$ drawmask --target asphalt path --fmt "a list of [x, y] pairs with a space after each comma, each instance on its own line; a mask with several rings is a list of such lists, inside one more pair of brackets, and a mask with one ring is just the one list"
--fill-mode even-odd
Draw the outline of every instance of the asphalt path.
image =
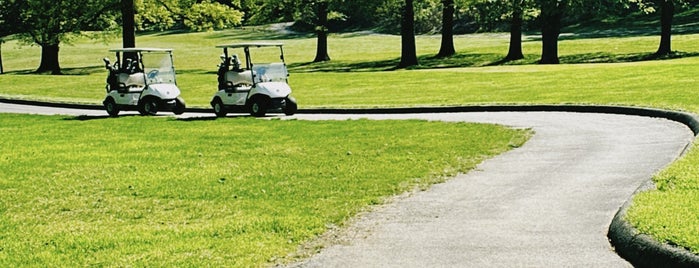
[[[365, 115], [297, 115], [292, 117], [305, 120], [343, 120], [351, 118], [388, 119], [418, 119], [501, 124], [518, 128], [532, 128], [536, 133], [525, 145], [486, 161], [470, 172], [433, 186], [429, 190], [410, 193], [361, 215], [328, 239], [323, 240], [324, 248], [310, 258], [291, 265], [303, 267], [630, 267], [628, 263], [614, 252], [607, 239], [607, 231], [614, 215], [622, 204], [655, 173], [674, 160], [693, 139], [693, 134], [685, 125], [664, 119], [622, 115], [551, 112], [479, 112], [471, 113]], [[105, 111], [98, 111], [26, 106], [0, 103], [0, 112], [105, 116]], [[212, 116], [207, 114], [187, 113], [179, 117]]]

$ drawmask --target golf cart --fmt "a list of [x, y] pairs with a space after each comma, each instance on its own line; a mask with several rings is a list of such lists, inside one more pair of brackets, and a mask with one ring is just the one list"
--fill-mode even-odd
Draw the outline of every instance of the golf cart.
[[142, 115], [154, 115], [159, 111], [171, 111], [175, 114], [183, 114], [186, 105], [180, 96], [180, 91], [176, 84], [172, 53], [172, 49], [146, 48], [125, 48], [109, 50], [116, 53], [116, 61], [112, 66], [108, 58], [104, 59], [106, 67], [109, 71], [106, 88], [107, 94], [103, 103], [107, 112], [111, 116], [117, 116], [121, 110], [136, 110]]
[[[294, 115], [297, 110], [297, 102], [291, 95], [291, 89], [288, 84], [288, 72], [284, 61], [283, 44], [279, 43], [239, 43], [241, 44], [221, 45], [216, 47], [224, 49], [218, 71], [218, 90], [213, 97], [211, 104], [215, 114], [219, 117], [224, 117], [229, 112], [248, 112], [255, 117], [263, 117], [267, 112], [280, 111], [287, 115]], [[244, 51], [244, 65], [237, 54], [231, 52], [235, 49]], [[253, 63], [251, 54], [264, 59], [260, 62], [274, 62], [272, 63]], [[279, 54], [275, 53], [272, 58], [270, 52], [278, 49]], [[251, 53], [251, 48], [255, 50]]]

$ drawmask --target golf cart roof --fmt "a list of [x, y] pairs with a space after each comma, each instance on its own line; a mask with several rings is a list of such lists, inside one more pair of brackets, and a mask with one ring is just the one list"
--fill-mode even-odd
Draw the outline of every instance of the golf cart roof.
[[284, 45], [281, 43], [273, 43], [259, 42], [255, 42], [253, 43], [242, 43], [223, 45], [219, 45], [215, 47], [220, 48], [235, 48], [254, 47], [266, 47], [275, 46], [280, 47]]
[[166, 48], [122, 48], [120, 49], [112, 49], [108, 51], [113, 52], [160, 52], [172, 52], [173, 50], [174, 49]]

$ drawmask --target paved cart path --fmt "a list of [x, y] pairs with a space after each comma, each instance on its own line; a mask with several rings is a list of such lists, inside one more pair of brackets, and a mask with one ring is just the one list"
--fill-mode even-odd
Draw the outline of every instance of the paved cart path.
[[[691, 131], [679, 123], [661, 119], [619, 115], [547, 112], [490, 113], [411, 114], [383, 115], [296, 115], [298, 119], [321, 120], [356, 118], [393, 119], [416, 118], [434, 120], [495, 123], [516, 127], [531, 128], [537, 133], [523, 146], [484, 162], [473, 171], [378, 208], [354, 221], [343, 235], [311, 258], [294, 265], [304, 267], [623, 267], [630, 265], [615, 254], [607, 240], [607, 229], [615, 213], [637, 188], [663, 167], [674, 160], [693, 139]], [[105, 111], [90, 111], [15, 105], [0, 103], [0, 112], [37, 113], [41, 114], [106, 115]], [[185, 117], [210, 115], [185, 113]]]
[[[355, 222], [337, 244], [327, 247], [314, 257], [297, 265], [305, 267], [626, 267], [631, 266], [613, 251], [605, 236], [613, 216], [634, 191], [660, 169], [675, 159], [693, 138], [691, 131], [681, 124], [661, 119], [619, 115], [568, 113], [504, 113], [421, 114], [411, 115], [364, 115], [351, 117], [367, 117], [379, 119], [420, 118], [435, 120], [497, 123], [518, 127], [533, 128], [536, 133], [524, 146], [484, 162], [471, 172], [377, 209]], [[335, 119], [349, 117], [345, 115], [301, 115], [305, 119]]]

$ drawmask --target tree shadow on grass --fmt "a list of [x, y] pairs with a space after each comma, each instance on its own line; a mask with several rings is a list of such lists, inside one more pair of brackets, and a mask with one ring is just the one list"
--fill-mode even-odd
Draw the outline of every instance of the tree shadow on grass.
[[244, 114], [236, 114], [232, 115], [228, 115], [225, 117], [218, 117], [214, 115], [206, 116], [197, 116], [191, 117], [177, 118], [173, 119], [180, 122], [190, 122], [209, 121], [224, 120], [228, 118], [234, 119], [243, 118], [251, 118], [252, 116]]
[[[564, 27], [564, 31], [573, 34], [566, 34], [561, 36], [559, 40], [590, 39], [597, 38], [608, 38], [654, 36], [660, 36], [660, 24], [659, 20], [660, 16], [656, 13], [652, 14], [645, 14], [636, 12], [625, 16], [604, 16], [600, 19], [587, 20], [580, 23]], [[699, 17], [699, 9], [693, 8], [687, 9], [681, 8], [674, 13], [672, 25], [672, 33], [676, 35], [695, 34], [699, 33], [699, 29], [697, 20]]]
[[206, 37], [208, 39], [235, 40], [241, 41], [238, 40], [253, 41], [272, 40], [281, 40], [298, 39], [315, 38], [315, 34], [305, 33], [285, 33], [276, 31], [266, 30], [247, 30], [245, 31], [228, 31], [216, 33]]
[[[79, 67], [65, 68], [61, 68], [61, 74], [59, 75], [69, 76], [76, 75], [74, 76], [89, 75], [99, 73], [103, 73], [106, 75], [107, 71], [105, 69], [103, 65], [95, 65], [91, 66]], [[18, 70], [5, 71], [4, 74], [27, 75], [53, 75], [50, 71], [41, 73], [37, 73], [35, 69], [24, 69]]]
[[176, 71], [176, 75], [186, 74], [203, 75], [217, 75], [217, 70], [212, 68], [211, 70], [199, 69], [177, 69]]
[[250, 41], [273, 40], [306, 39], [304, 38], [315, 38], [315, 34], [311, 32], [298, 32], [291, 29], [292, 23], [278, 23], [276, 24], [257, 26], [250, 26], [240, 27], [230, 31], [221, 31], [207, 37], [207, 39], [239, 40]]
[[[497, 66], [518, 65], [528, 65], [537, 64], [539, 60], [539, 55], [526, 55], [523, 59], [512, 61], [508, 60], [504, 60], [504, 55], [500, 54], [478, 54], [461, 53], [448, 57], [438, 57], [431, 55], [423, 55], [418, 57], [419, 65], [406, 68], [411, 70], [428, 69], [456, 68], [475, 67]], [[311, 62], [290, 64], [289, 68], [292, 73], [329, 72], [371, 72], [394, 71], [400, 69], [397, 68], [400, 58], [396, 58], [386, 60], [363, 62], [334, 61], [315, 63]], [[689, 57], [695, 57], [699, 56], [699, 52], [684, 52], [676, 51], [666, 56], [657, 56], [654, 52], [619, 54], [601, 52], [567, 55], [559, 57], [560, 63], [565, 64], [606, 63], [638, 62], [642, 61], [675, 59]]]
[[659, 56], [652, 52], [642, 53], [615, 54], [602, 52], [594, 53], [578, 54], [559, 57], [560, 62], [566, 64], [602, 63], [612, 63], [635, 62], [658, 60], [666, 60], [690, 57], [695, 57], [699, 56], [699, 52], [686, 52], [674, 51], [672, 54]]
[[[113, 118], [118, 118], [116, 117], [112, 117], [108, 115], [78, 115], [80, 116], [76, 116], [63, 118], [63, 120], [68, 121], [82, 121], [101, 120]], [[138, 114], [126, 114], [122, 115], [119, 115], [119, 117], [128, 117], [141, 116]]]

